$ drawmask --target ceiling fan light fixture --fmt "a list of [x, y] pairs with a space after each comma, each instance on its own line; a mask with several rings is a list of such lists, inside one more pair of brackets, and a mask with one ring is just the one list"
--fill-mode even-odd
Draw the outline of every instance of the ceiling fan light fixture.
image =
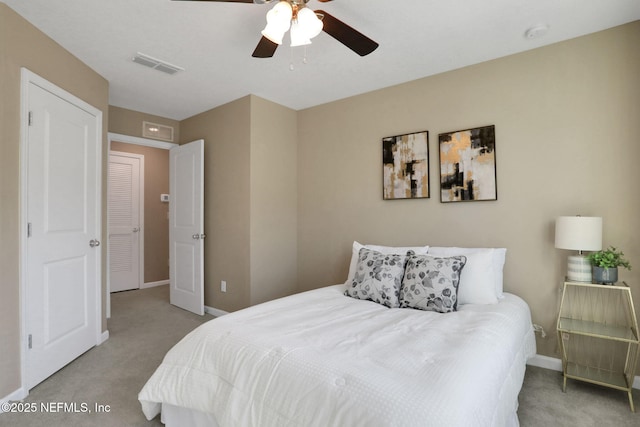
[[282, 27], [278, 25], [268, 23], [264, 30], [260, 33], [265, 37], [274, 43], [278, 44], [278, 45], [282, 44], [282, 40], [285, 33], [286, 33], [287, 29], [282, 29]]
[[285, 33], [289, 30], [293, 13], [291, 5], [286, 1], [280, 1], [266, 14], [267, 25], [261, 33], [264, 37], [277, 44], [282, 44], [282, 39]]
[[305, 7], [298, 11], [296, 20], [308, 39], [311, 39], [317, 36], [322, 31], [323, 27], [323, 23], [318, 17], [315, 12], [310, 9]]
[[299, 22], [293, 21], [291, 25], [290, 34], [291, 43], [290, 46], [293, 47], [307, 45], [311, 44], [311, 40], [307, 35], [307, 33]]

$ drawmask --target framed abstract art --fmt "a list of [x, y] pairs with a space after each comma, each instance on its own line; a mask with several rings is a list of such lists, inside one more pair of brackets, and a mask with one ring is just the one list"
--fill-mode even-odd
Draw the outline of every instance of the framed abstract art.
[[428, 131], [406, 134], [382, 138], [383, 148], [383, 200], [429, 198], [429, 154]]
[[495, 143], [495, 125], [439, 134], [440, 176], [441, 202], [497, 200], [496, 158]]

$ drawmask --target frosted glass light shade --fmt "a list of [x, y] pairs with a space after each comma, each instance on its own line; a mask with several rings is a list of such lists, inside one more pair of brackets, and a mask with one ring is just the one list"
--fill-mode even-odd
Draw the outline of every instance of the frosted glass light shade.
[[555, 229], [555, 247], [561, 249], [565, 249], [583, 251], [594, 251], [602, 249], [602, 217], [564, 216], [556, 218]]
[[317, 36], [321, 32], [323, 28], [323, 24], [321, 20], [317, 17], [316, 13], [308, 8], [303, 8], [298, 12], [297, 16], [297, 20], [299, 24], [304, 30], [308, 38], [311, 39]]
[[301, 26], [300, 22], [293, 21], [291, 25], [290, 32], [291, 43], [290, 46], [294, 47], [298, 46], [307, 45], [311, 44], [311, 41]]
[[261, 34], [274, 43], [280, 45], [282, 44], [282, 40], [287, 29], [283, 29], [281, 25], [276, 24], [268, 23], [265, 28], [261, 33]]
[[291, 42], [291, 46], [293, 47], [311, 44], [311, 39], [318, 35], [322, 30], [323, 26], [322, 22], [313, 11], [306, 7], [298, 11], [297, 18], [292, 21], [290, 32]]
[[266, 14], [267, 25], [261, 33], [265, 37], [278, 45], [282, 44], [282, 39], [284, 35], [290, 28], [292, 15], [292, 9], [290, 4], [285, 1], [280, 1]]

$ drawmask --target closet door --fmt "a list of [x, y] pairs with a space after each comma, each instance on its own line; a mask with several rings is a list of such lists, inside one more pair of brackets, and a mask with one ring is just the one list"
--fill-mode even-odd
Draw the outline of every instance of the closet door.
[[142, 275], [142, 261], [141, 248], [143, 244], [142, 233], [142, 206], [144, 156], [135, 154], [121, 153], [112, 151], [109, 157], [108, 200], [109, 220], [109, 247], [110, 291], [115, 292], [140, 288], [143, 282]]
[[26, 157], [26, 211], [27, 231], [24, 276], [25, 294], [24, 299], [27, 348], [26, 387], [30, 389], [98, 343], [99, 334], [101, 274], [100, 220], [101, 182], [100, 177], [101, 113], [47, 82], [32, 74], [27, 85], [23, 74], [23, 90], [27, 92], [26, 100], [29, 118]]

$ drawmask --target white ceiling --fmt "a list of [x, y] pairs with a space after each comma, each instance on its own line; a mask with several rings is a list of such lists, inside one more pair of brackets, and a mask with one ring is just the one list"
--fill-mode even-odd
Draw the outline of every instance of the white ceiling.
[[[336, 0], [326, 3], [310, 0], [308, 7], [324, 10], [378, 42], [379, 49], [362, 58], [323, 32], [307, 47], [307, 64], [303, 63], [304, 47], [292, 48], [283, 44], [269, 60], [250, 57], [265, 24], [265, 15], [274, 4], [257, 4], [155, 0], [2, 0], [9, 6], [108, 80], [111, 105], [180, 120], [247, 95], [253, 94], [297, 110], [527, 50], [609, 28], [640, 19], [640, 0]], [[172, 76], [133, 63], [131, 59], [138, 51], [186, 69]], [[526, 29], [541, 24], [549, 25], [548, 34], [536, 39], [524, 37]]]

